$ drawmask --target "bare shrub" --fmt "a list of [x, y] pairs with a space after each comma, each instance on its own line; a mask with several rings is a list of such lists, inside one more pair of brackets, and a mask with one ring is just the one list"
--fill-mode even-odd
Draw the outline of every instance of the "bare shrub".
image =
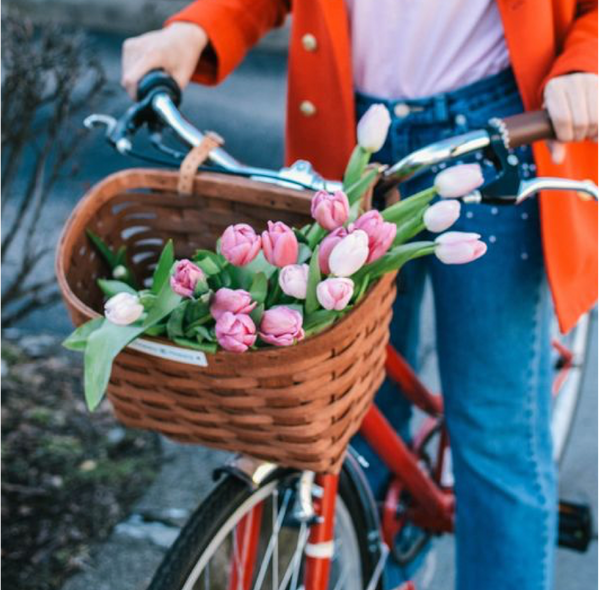
[[2, 22], [2, 137], [2, 213], [6, 215], [8, 203], [11, 211], [1, 243], [1, 261], [10, 260], [11, 268], [8, 280], [3, 281], [3, 302], [2, 319], [3, 327], [10, 326], [32, 311], [54, 303], [59, 297], [53, 275], [37, 272], [41, 266], [51, 264], [51, 252], [37, 232], [54, 185], [61, 176], [72, 172], [76, 154], [84, 137], [81, 121], [84, 111], [89, 112], [90, 104], [103, 86], [105, 79], [101, 65], [86, 46], [83, 36], [71, 33], [55, 25], [36, 28], [21, 17], [6, 16]]

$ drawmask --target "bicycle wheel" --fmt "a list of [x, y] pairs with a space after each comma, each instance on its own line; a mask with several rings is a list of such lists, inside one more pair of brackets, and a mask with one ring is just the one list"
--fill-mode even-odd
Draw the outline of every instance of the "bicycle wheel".
[[[304, 550], [310, 527], [295, 520], [292, 513], [294, 507], [295, 489], [300, 473], [280, 470], [254, 490], [235, 476], [228, 475], [199, 507], [184, 528], [157, 571], [148, 590], [258, 590], [262, 588], [285, 590], [301, 590]], [[346, 475], [341, 472], [336, 502], [334, 552], [328, 589], [335, 590], [362, 590], [366, 588], [376, 566], [373, 551], [369, 551], [367, 525], [359, 496]], [[239, 564], [243, 563], [245, 551], [255, 551], [256, 555], [251, 568], [240, 571]], [[247, 533], [253, 527], [259, 527], [256, 546], [250, 550]]]
[[582, 316], [576, 326], [567, 335], [561, 335], [555, 322], [552, 338], [554, 379], [552, 389], [553, 401], [552, 420], [553, 452], [555, 460], [559, 464], [563, 457], [569, 439], [582, 390], [589, 343], [592, 336], [591, 323], [591, 312]]

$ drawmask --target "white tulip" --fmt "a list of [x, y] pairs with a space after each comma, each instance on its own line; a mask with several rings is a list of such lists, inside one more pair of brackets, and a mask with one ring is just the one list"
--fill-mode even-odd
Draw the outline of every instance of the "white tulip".
[[128, 325], [140, 318], [144, 310], [143, 306], [139, 301], [138, 296], [126, 292], [122, 292], [113, 296], [106, 302], [104, 310], [105, 316], [111, 323], [119, 325]]
[[309, 265], [305, 264], [292, 264], [282, 268], [279, 275], [279, 284], [283, 292], [287, 295], [302, 300], [306, 299], [308, 278], [309, 274]]
[[372, 153], [378, 152], [383, 146], [385, 142], [391, 122], [391, 117], [386, 107], [382, 104], [376, 104], [371, 106], [361, 118], [357, 127], [357, 132], [358, 144], [366, 151]]
[[444, 198], [458, 198], [467, 195], [477, 189], [484, 183], [484, 179], [481, 168], [479, 164], [465, 164], [451, 167], [444, 170], [435, 176], [434, 186], [439, 195]]
[[426, 229], [432, 232], [438, 233], [446, 230], [456, 222], [460, 216], [461, 206], [459, 200], [447, 200], [440, 201], [427, 208], [424, 214], [423, 219]]
[[333, 275], [340, 277], [349, 277], [360, 269], [365, 263], [369, 255], [369, 238], [367, 233], [362, 230], [355, 230], [335, 245], [329, 257], [329, 267]]

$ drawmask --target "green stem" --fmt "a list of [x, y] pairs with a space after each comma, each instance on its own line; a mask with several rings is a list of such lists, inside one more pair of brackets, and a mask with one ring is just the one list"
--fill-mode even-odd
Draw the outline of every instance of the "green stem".
[[316, 223], [314, 223], [308, 232], [306, 236], [309, 247], [312, 251], [320, 241], [324, 238], [327, 233], [328, 232]]
[[352, 153], [345, 172], [343, 182], [343, 187], [346, 192], [348, 189], [360, 179], [367, 165], [372, 154], [360, 146], [358, 144], [354, 149]]
[[387, 221], [395, 223], [402, 221], [403, 217], [409, 215], [430, 202], [436, 194], [435, 188], [431, 187], [412, 196], [406, 199], [403, 199], [387, 208], [382, 213], [382, 217]]
[[392, 246], [403, 244], [411, 239], [426, 229], [423, 220], [422, 213], [420, 215], [398, 226], [397, 233]]

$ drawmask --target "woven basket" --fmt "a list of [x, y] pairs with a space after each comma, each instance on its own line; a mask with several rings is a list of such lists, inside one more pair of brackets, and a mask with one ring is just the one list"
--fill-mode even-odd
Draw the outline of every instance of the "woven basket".
[[[339, 471], [348, 441], [357, 430], [384, 376], [385, 354], [395, 290], [394, 275], [390, 274], [377, 283], [354, 310], [330, 329], [293, 347], [263, 349], [243, 354], [223, 352], [207, 355], [207, 367], [156, 357], [127, 347], [115, 360], [107, 394], [118, 419], [127, 426], [153, 430], [180, 442], [195, 443], [242, 453], [290, 467], [325, 473]], [[73, 212], [64, 229], [58, 249], [56, 268], [61, 291], [74, 323], [78, 325], [99, 314], [104, 299], [96, 281], [110, 273], [84, 232], [88, 227], [113, 247], [126, 244], [130, 265], [140, 283], [149, 278], [166, 239], [173, 238], [177, 258], [189, 257], [199, 248], [212, 249], [225, 228], [233, 222], [251, 224], [257, 231], [265, 228], [267, 220], [280, 220], [291, 226], [303, 225], [309, 220], [310, 194], [241, 178], [209, 173], [196, 177], [192, 197], [176, 194], [178, 173], [135, 169], [113, 175], [91, 189]]]

